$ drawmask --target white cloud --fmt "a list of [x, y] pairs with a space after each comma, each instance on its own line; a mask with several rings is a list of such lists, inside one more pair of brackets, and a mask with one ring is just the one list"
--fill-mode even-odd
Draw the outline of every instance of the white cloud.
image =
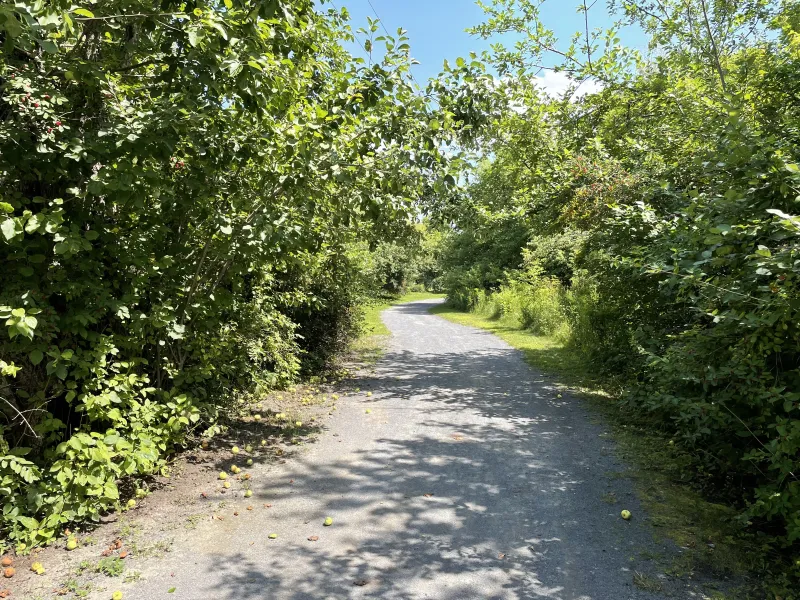
[[[554, 98], [563, 98], [564, 94], [577, 83], [564, 72], [544, 71], [543, 76], [535, 77], [536, 85], [547, 95]], [[602, 84], [596, 81], [591, 80], [587, 80], [580, 84], [578, 88], [574, 93], [572, 97], [574, 99], [589, 94], [596, 93], [602, 90]]]

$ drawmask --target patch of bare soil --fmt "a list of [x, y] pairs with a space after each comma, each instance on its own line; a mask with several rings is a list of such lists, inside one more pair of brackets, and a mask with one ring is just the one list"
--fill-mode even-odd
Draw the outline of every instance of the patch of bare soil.
[[[323, 430], [326, 417], [336, 411], [339, 394], [346, 392], [347, 384], [342, 379], [350, 372], [343, 368], [335, 382], [300, 386], [273, 393], [247, 407], [242, 415], [227, 422], [223, 432], [206, 441], [197, 440], [193, 445], [174, 457], [166, 474], [139, 482], [146, 495], [136, 500], [135, 505], [118, 513], [107, 515], [98, 526], [80, 528], [70, 532], [78, 541], [78, 547], [70, 551], [66, 549], [67, 536], [47, 548], [35, 549], [29, 556], [7, 556], [13, 562], [14, 576], [0, 580], [0, 598], [35, 600], [62, 598], [110, 599], [121, 583], [138, 580], [149, 561], [158, 558], [189, 538], [193, 530], [206, 521], [245, 518], [249, 511], [269, 511], [270, 504], [249, 501], [251, 486], [269, 476], [271, 466], [290, 460]], [[43, 567], [38, 575], [31, 567]]]

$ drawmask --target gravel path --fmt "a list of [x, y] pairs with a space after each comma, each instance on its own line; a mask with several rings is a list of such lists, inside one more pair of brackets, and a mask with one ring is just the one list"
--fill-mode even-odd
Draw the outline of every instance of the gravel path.
[[[353, 598], [410, 599], [515, 599], [616, 600], [662, 598], [632, 585], [634, 570], [647, 570], [647, 563], [638, 559], [641, 551], [666, 552], [654, 539], [627, 480], [614, 474], [622, 470], [602, 429], [569, 393], [560, 398], [549, 380], [528, 368], [517, 351], [489, 333], [451, 323], [426, 312], [436, 300], [396, 306], [382, 315], [393, 336], [383, 360], [357, 384], [363, 391], [342, 399], [324, 434], [297, 458], [256, 479], [254, 502], [272, 504], [272, 508], [200, 527], [178, 549], [147, 569], [145, 580], [125, 591], [126, 598], [210, 600]], [[635, 519], [627, 523], [618, 516], [622, 507], [632, 510]], [[621, 502], [611, 505], [603, 500], [612, 491]], [[331, 528], [321, 525], [328, 515], [335, 521]]]

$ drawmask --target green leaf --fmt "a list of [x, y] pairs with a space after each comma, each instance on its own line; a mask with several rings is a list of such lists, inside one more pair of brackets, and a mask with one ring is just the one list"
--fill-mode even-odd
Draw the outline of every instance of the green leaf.
[[51, 54], [55, 54], [58, 53], [58, 47], [56, 43], [51, 40], [47, 39], [39, 39], [38, 42], [44, 51]]
[[88, 9], [82, 8], [78, 8], [74, 10], [73, 9], [73, 14], [80, 15], [78, 16], [89, 18], [94, 18], [94, 14], [90, 11]]
[[17, 234], [16, 225], [16, 221], [10, 218], [6, 218], [0, 225], [0, 230], [3, 234], [6, 240], [10, 240], [14, 238]]
[[764, 257], [770, 257], [773, 255], [772, 254], [769, 248], [765, 246], [761, 245], [760, 244], [755, 252], [756, 255]]
[[40, 364], [43, 359], [44, 355], [43, 355], [42, 351], [37, 349], [33, 351], [29, 354], [29, 358], [32, 364], [36, 365]]
[[[218, 31], [225, 40], [229, 39], [228, 38], [228, 35], [226, 29], [219, 23], [214, 21], [209, 24]], [[236, 65], [240, 67], [239, 63]]]

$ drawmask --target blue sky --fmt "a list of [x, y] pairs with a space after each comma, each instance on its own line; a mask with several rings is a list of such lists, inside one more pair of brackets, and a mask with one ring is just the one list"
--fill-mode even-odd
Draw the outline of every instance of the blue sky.
[[[470, 50], [479, 51], [489, 48], [489, 42], [471, 36], [463, 30], [484, 21], [484, 12], [471, 0], [371, 0], [372, 5], [386, 27], [393, 35], [400, 26], [408, 31], [413, 56], [421, 63], [414, 70], [415, 78], [423, 85], [430, 78], [438, 74], [445, 58], [453, 62], [459, 56], [467, 56]], [[574, 32], [584, 28], [583, 15], [575, 12], [576, 0], [548, 0], [542, 7], [543, 20], [548, 27], [553, 29], [566, 47]], [[335, 6], [347, 8], [350, 13], [353, 30], [366, 25], [366, 16], [375, 17], [368, 0], [332, 0]], [[599, 0], [590, 12], [590, 28], [606, 28], [615, 20], [606, 12], [604, 0]], [[621, 33], [622, 44], [643, 49], [647, 43], [643, 33], [629, 27]], [[544, 74], [545, 84], [557, 87], [563, 83], [563, 75]]]

